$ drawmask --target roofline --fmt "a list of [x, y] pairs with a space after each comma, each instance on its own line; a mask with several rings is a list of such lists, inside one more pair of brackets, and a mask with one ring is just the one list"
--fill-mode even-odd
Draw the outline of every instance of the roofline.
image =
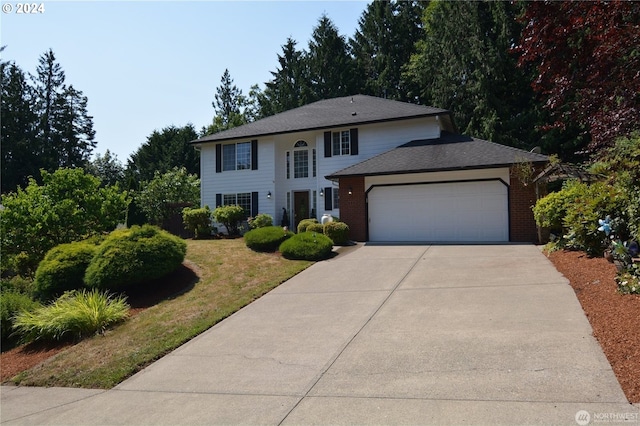
[[[336, 174], [326, 175], [324, 179], [331, 180], [335, 180], [340, 178], [353, 177], [387, 176], [393, 175], [416, 174], [421, 173], [444, 172], [456, 171], [475, 170], [510, 167], [515, 163], [506, 163], [504, 164], [497, 164], [476, 166], [460, 167], [455, 167], [432, 169], [420, 169], [401, 171], [378, 172], [374, 173], [343, 174]], [[541, 161], [532, 161], [530, 163], [539, 164], [547, 163], [548, 161]]]
[[328, 129], [349, 126], [354, 126], [372, 124], [406, 120], [444, 115], [451, 117], [451, 110], [441, 110], [441, 111], [417, 115], [398, 117], [386, 119], [373, 120], [358, 122], [338, 124], [334, 125], [303, 128], [283, 131], [260, 133], [250, 135], [225, 138], [208, 140], [204, 141], [200, 138], [187, 143], [191, 145], [199, 145], [236, 140], [245, 140], [251, 138], [270, 136], [292, 133], [298, 133], [308, 131], [315, 131], [323, 129]]

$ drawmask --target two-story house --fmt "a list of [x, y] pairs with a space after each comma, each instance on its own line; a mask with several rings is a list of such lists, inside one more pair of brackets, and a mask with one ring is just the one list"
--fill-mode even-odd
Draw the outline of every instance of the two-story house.
[[196, 140], [191, 143], [201, 152], [201, 205], [217, 206], [235, 203], [244, 207], [248, 216], [265, 212], [274, 217], [274, 224], [284, 224], [294, 230], [301, 219], [329, 214], [338, 217], [350, 226], [352, 239], [362, 241], [500, 242], [536, 240], [536, 230], [531, 211], [535, 198], [535, 189], [516, 180], [516, 165], [524, 162], [538, 165], [547, 162], [546, 156], [456, 134], [450, 113], [446, 110], [361, 95], [319, 101]]

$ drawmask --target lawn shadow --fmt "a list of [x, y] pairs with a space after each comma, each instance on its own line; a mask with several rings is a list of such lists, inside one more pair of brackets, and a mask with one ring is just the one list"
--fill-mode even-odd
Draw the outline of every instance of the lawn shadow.
[[165, 300], [174, 298], [191, 290], [199, 280], [199, 277], [193, 269], [183, 263], [174, 271], [161, 278], [132, 286], [123, 290], [127, 297], [127, 303], [134, 309], [142, 309], [151, 307]]

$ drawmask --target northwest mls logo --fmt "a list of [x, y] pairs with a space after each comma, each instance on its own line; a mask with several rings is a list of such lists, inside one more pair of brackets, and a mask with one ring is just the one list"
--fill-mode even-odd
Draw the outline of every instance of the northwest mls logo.
[[581, 426], [585, 426], [589, 424], [591, 420], [591, 416], [590, 413], [584, 410], [579, 410], [575, 415], [575, 420], [577, 424]]

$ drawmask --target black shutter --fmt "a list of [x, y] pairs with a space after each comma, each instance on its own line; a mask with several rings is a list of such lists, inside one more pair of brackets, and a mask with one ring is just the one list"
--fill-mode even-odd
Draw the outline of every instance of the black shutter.
[[350, 129], [350, 139], [351, 147], [350, 149], [351, 155], [358, 155], [358, 130], [359, 129], [355, 128], [354, 129]]
[[331, 140], [331, 133], [332, 132], [328, 131], [324, 133], [324, 157], [330, 157], [332, 156], [331, 149], [332, 145]]
[[222, 170], [222, 145], [220, 144], [216, 144], [216, 173], [220, 173]]
[[218, 207], [222, 206], [222, 194], [216, 194], [216, 207]]
[[258, 168], [258, 151], [257, 140], [252, 140], [251, 143], [251, 170], [257, 170]]
[[325, 206], [325, 210], [332, 210], [332, 199], [333, 201], [332, 192], [333, 187], [325, 187], [324, 190]]
[[258, 192], [252, 192], [251, 207], [251, 216], [254, 217], [258, 214], [259, 210], [258, 205]]

